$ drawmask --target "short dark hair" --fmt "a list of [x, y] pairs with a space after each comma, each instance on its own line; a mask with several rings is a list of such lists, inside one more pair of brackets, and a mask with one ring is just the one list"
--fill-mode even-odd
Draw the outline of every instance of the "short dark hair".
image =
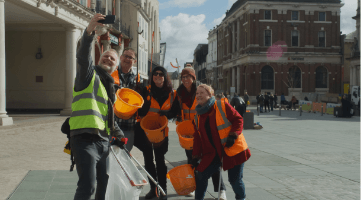
[[123, 55], [125, 51], [132, 51], [135, 55], [135, 57], [137, 57], [137, 53], [136, 52], [133, 48], [129, 47], [128, 47], [124, 48], [124, 49], [122, 53]]

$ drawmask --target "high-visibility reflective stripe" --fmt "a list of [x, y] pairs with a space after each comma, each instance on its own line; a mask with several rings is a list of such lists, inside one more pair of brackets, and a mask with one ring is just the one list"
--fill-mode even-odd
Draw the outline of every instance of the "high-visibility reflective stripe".
[[183, 112], [186, 113], [196, 113], [196, 110], [189, 110], [183, 109]]
[[93, 91], [92, 93], [85, 93], [78, 95], [74, 97], [72, 103], [74, 103], [80, 100], [81, 99], [90, 98], [95, 100], [101, 103], [106, 104], [107, 104], [107, 100], [102, 97], [96, 95], [98, 91], [100, 83], [99, 80], [99, 78], [95, 78], [94, 82]]
[[104, 121], [104, 122], [107, 121], [107, 116], [102, 115], [102, 114], [97, 111], [93, 110], [81, 110], [77, 111], [73, 111], [71, 115], [71, 117], [84, 116], [89, 115], [93, 115], [98, 117]]
[[219, 126], [217, 126], [218, 131], [219, 130], [222, 130], [232, 125], [228, 120], [225, 115], [225, 114], [222, 109], [222, 106], [221, 101], [218, 100], [217, 102], [217, 106], [220, 113], [224, 122], [224, 124]]
[[226, 143], [227, 142], [227, 138], [229, 137], [224, 137], [226, 138], [221, 139], [221, 144]]

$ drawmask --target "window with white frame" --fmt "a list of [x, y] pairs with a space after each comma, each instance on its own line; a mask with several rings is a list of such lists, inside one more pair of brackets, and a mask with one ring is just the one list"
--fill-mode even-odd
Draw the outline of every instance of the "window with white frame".
[[290, 11], [292, 12], [291, 19], [292, 20], [299, 20], [299, 11]]
[[321, 47], [325, 47], [325, 31], [319, 31], [318, 34], [319, 45], [317, 46]]
[[295, 47], [299, 46], [299, 32], [297, 30], [293, 30], [292, 33], [292, 42], [291, 42], [293, 47]]
[[326, 13], [324, 12], [319, 12], [319, 17], [318, 21], [326, 21]]
[[267, 46], [271, 46], [271, 42], [272, 44], [271, 39], [271, 30], [265, 30], [264, 39], [264, 45]]
[[264, 13], [264, 19], [269, 20], [271, 20], [272, 19], [271, 10], [265, 10]]
[[[148, 40], [148, 24], [146, 21], [145, 26], [145, 31], [144, 29], [145, 33], [145, 40], [149, 41]], [[149, 48], [149, 47], [148, 46], [148, 48]]]

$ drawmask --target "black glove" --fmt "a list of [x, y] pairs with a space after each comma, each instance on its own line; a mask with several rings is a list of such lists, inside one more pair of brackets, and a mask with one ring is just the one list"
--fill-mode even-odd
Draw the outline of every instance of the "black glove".
[[236, 138], [237, 140], [238, 135], [234, 133], [235, 134], [229, 134], [229, 137], [228, 135], [225, 147], [229, 147], [228, 148], [234, 145]]
[[192, 167], [195, 168], [200, 164], [198, 163], [199, 159], [197, 158], [193, 158], [191, 162]]
[[182, 122], [182, 117], [181, 116], [177, 116], [176, 119], [177, 120], [175, 121]]
[[127, 140], [129, 139], [122, 137], [123, 138], [119, 137], [112, 137], [111, 142], [112, 145], [115, 145], [122, 149], [124, 149], [125, 145], [126, 143], [127, 145]]
[[157, 113], [161, 116], [166, 116], [167, 118], [168, 112], [168, 111], [161, 110]]

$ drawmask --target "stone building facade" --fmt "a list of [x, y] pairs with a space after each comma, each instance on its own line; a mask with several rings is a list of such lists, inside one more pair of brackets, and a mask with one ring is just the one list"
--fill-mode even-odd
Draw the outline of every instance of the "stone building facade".
[[222, 83], [221, 88], [226, 92], [230, 93], [230, 87], [236, 87], [236, 93], [243, 95], [246, 90], [253, 99], [260, 92], [270, 92], [274, 94], [296, 95], [296, 97], [303, 99], [303, 93], [316, 93], [320, 94], [331, 93], [341, 93], [341, 65], [340, 8], [344, 5], [338, 0], [302, 0], [274, 1], [238, 0], [233, 5], [220, 25], [216, 28], [218, 32], [217, 44], [218, 52], [218, 68], [222, 70], [222, 75], [220, 79]]

